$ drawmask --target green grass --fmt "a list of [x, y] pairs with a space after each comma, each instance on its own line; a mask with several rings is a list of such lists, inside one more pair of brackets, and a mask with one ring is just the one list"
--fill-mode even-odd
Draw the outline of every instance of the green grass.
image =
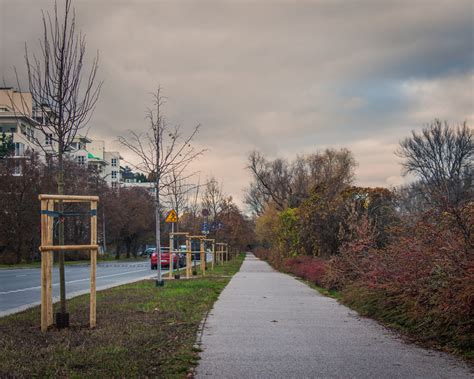
[[198, 328], [204, 314], [210, 310], [220, 293], [240, 267], [244, 257], [242, 253], [238, 258], [215, 268], [214, 272], [208, 271], [206, 276], [192, 279], [167, 281], [164, 287], [156, 288], [154, 280], [143, 281], [98, 292], [97, 297], [97, 328], [93, 330], [88, 329], [88, 296], [76, 297], [68, 302], [72, 327], [62, 330], [52, 329], [44, 334], [39, 330], [40, 312], [39, 307], [0, 319], [0, 377], [150, 377], [183, 378], [198, 361], [198, 352], [194, 347]]

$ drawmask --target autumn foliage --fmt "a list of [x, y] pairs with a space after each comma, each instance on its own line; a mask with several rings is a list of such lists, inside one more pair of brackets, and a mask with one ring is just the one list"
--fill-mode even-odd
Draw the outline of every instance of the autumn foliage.
[[279, 268], [320, 286], [340, 291], [342, 301], [358, 310], [361, 314], [377, 318], [391, 325], [408, 331], [424, 342], [432, 342], [456, 349], [472, 350], [474, 342], [474, 254], [473, 246], [474, 205], [472, 201], [461, 208], [426, 212], [415, 220], [394, 222], [381, 245], [379, 235], [380, 230], [371, 220], [367, 211], [357, 213], [355, 206], [348, 213], [338, 236], [340, 246], [337, 253], [327, 260], [311, 255], [299, 255], [279, 260], [272, 257], [269, 249], [256, 251], [260, 256], [274, 262], [281, 262]]
[[298, 256], [300, 257], [291, 258], [284, 260], [284, 270], [297, 276], [313, 283], [320, 286], [323, 286], [325, 277], [326, 269], [326, 261], [308, 256]]
[[361, 314], [376, 318], [388, 324], [408, 332], [419, 340], [465, 351], [471, 351], [474, 346], [474, 254], [473, 246], [474, 202], [467, 202], [461, 206], [432, 207], [427, 211], [406, 213], [401, 211], [396, 194], [384, 188], [347, 187], [336, 193], [332, 193], [322, 186], [312, 190], [312, 195], [297, 208], [287, 208], [278, 212], [271, 204], [256, 222], [256, 233], [261, 246], [255, 251], [258, 256], [268, 261], [276, 268], [295, 275], [319, 286], [338, 291], [343, 302], [358, 310]]

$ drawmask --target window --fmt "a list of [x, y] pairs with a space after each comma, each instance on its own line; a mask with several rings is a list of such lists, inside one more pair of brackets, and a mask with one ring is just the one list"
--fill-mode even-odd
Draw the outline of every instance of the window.
[[84, 165], [85, 163], [85, 156], [78, 156], [77, 159], [78, 164], [80, 165]]
[[26, 136], [27, 140], [29, 141], [33, 141], [34, 139], [34, 133], [33, 129], [21, 123], [20, 126], [21, 133]]
[[23, 156], [24, 154], [24, 144], [22, 143], [16, 142], [15, 145], [15, 156]]
[[22, 169], [21, 162], [17, 161], [18, 162], [15, 162], [13, 175], [16, 176], [21, 176], [22, 174]]
[[45, 135], [45, 145], [52, 145], [52, 134], [50, 133], [46, 134]]
[[117, 179], [117, 171], [112, 171], [111, 174], [112, 179]]
[[14, 124], [0, 124], [0, 133], [16, 133], [17, 129], [16, 125]]
[[114, 189], [114, 190], [118, 188], [118, 183], [116, 182], [112, 182], [111, 185], [112, 185], [112, 189]]
[[117, 165], [117, 160], [116, 158], [112, 158], [111, 161], [111, 165], [114, 167], [118, 166]]

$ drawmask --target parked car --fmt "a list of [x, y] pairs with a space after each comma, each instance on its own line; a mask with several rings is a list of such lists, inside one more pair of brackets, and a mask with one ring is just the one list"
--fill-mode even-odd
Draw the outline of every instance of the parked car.
[[145, 257], [150, 257], [152, 253], [157, 249], [155, 248], [147, 248], [143, 253], [142, 251], [142, 256]]
[[[161, 268], [169, 268], [170, 259], [170, 255], [168, 251], [163, 251], [162, 249], [161, 256]], [[184, 265], [184, 261], [180, 254], [179, 253], [173, 255], [173, 267], [176, 268], [183, 267]], [[156, 249], [155, 250], [154, 248], [150, 258], [151, 270], [157, 269], [158, 263], [158, 254], [156, 253]]]

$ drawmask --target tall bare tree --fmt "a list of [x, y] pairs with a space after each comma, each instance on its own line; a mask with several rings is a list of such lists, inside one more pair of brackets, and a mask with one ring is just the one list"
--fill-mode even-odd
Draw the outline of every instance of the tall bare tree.
[[196, 125], [192, 131], [187, 137], [183, 137], [179, 126], [169, 126], [162, 111], [165, 99], [161, 94], [160, 86], [153, 95], [153, 108], [148, 108], [146, 115], [149, 125], [148, 131], [143, 134], [130, 130], [128, 137], [118, 136], [119, 142], [137, 156], [139, 163], [128, 162], [137, 170], [148, 175], [154, 185], [155, 195], [156, 244], [158, 256], [158, 265], [157, 284], [162, 286], [161, 269], [161, 234], [160, 230], [161, 210], [161, 193], [174, 182], [172, 175], [176, 178], [182, 178], [185, 171], [191, 162], [204, 153], [205, 149], [196, 149], [191, 143], [199, 130], [200, 124]]
[[[89, 72], [85, 73], [85, 64], [86, 42], [85, 35], [76, 31], [76, 22], [75, 11], [70, 0], [65, 0], [62, 16], [55, 1], [53, 14], [42, 12], [43, 33], [39, 42], [41, 54], [31, 54], [25, 44], [25, 58], [28, 77], [28, 85], [32, 98], [34, 108], [42, 119], [38, 126], [41, 132], [57, 146], [56, 150], [48, 150], [48, 154], [55, 156], [57, 160], [57, 194], [64, 194], [65, 190], [64, 181], [64, 155], [69, 149], [77, 133], [86, 126], [91, 117], [100, 93], [102, 82], [97, 82], [96, 77], [98, 66], [98, 52], [94, 58]], [[64, 263], [64, 252], [59, 252], [60, 294], [60, 315], [66, 315], [66, 297]], [[60, 245], [64, 243], [64, 223], [59, 223], [58, 237]], [[42, 141], [36, 136], [36, 143], [42, 147]], [[63, 211], [63, 203], [59, 202], [59, 212]], [[16, 73], [18, 87], [20, 82]]]
[[419, 133], [413, 131], [412, 136], [401, 141], [397, 155], [404, 158], [403, 166], [405, 173], [412, 173], [418, 176], [422, 183], [421, 187], [428, 201], [435, 205], [448, 206], [456, 206], [471, 200], [474, 194], [473, 187], [474, 151], [474, 131], [464, 123], [457, 127], [452, 127], [446, 122], [435, 120]]
[[225, 196], [222, 189], [222, 185], [212, 176], [207, 182], [204, 188], [204, 192], [202, 196], [202, 207], [209, 210], [210, 216], [212, 220], [216, 220], [223, 207], [225, 199]]

